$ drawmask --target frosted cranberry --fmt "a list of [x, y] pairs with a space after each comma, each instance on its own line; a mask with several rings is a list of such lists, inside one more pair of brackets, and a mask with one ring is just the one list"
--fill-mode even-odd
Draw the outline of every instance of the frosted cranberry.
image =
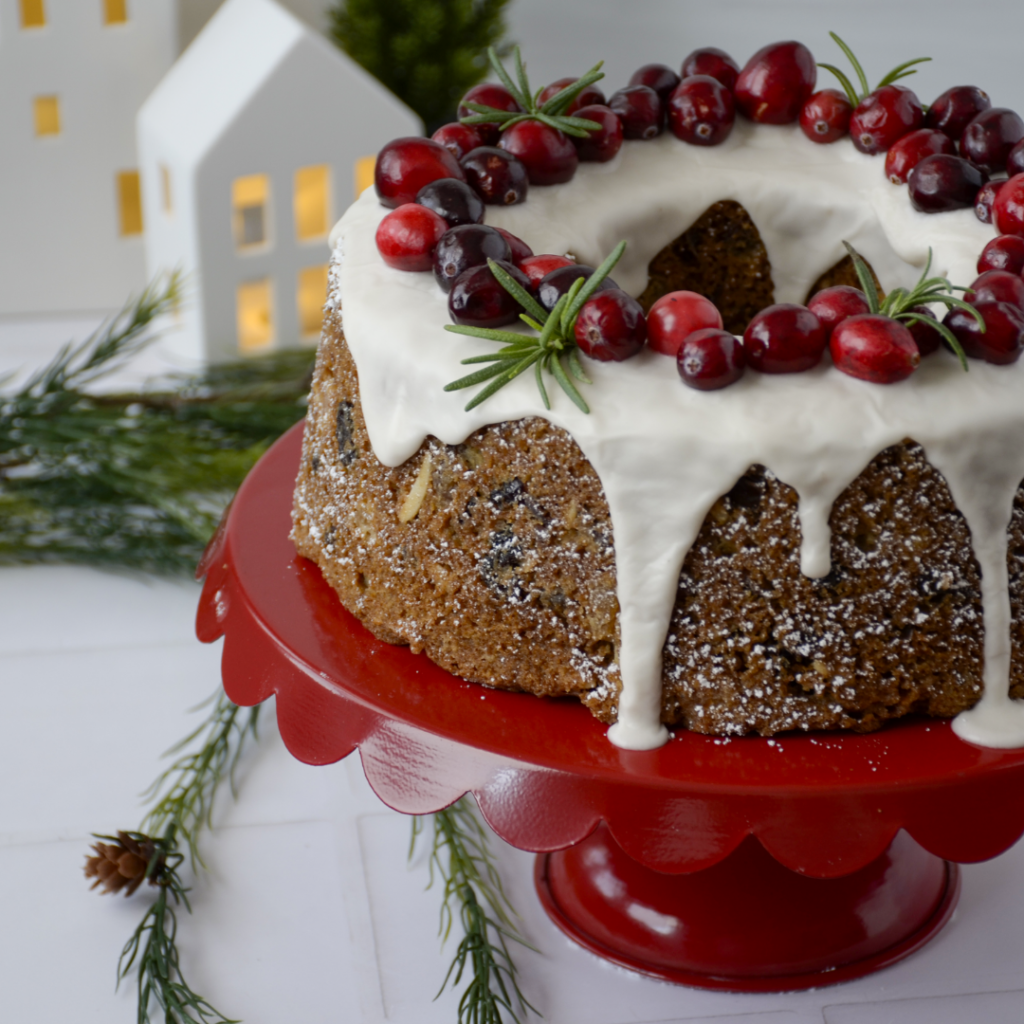
[[[450, 292], [448, 303], [450, 317], [455, 323], [490, 328], [506, 325], [518, 321], [521, 308], [514, 298], [496, 281], [488, 265], [474, 267], [465, 271], [455, 280]], [[499, 265], [525, 289], [529, 288], [523, 273], [509, 263], [498, 261]]]
[[965, 128], [977, 115], [991, 106], [991, 101], [986, 93], [974, 86], [956, 86], [940, 95], [928, 109], [925, 119], [925, 126], [942, 131], [955, 141], [959, 140]]
[[623, 140], [623, 131], [621, 122], [616, 114], [606, 105], [589, 105], [579, 109], [575, 116], [596, 122], [602, 126], [599, 130], [590, 132], [586, 138], [572, 137], [572, 141], [575, 146], [580, 160], [588, 162], [606, 162], [612, 159], [620, 150]]
[[617, 114], [622, 124], [624, 139], [650, 139], [663, 133], [665, 122], [664, 106], [658, 94], [648, 86], [638, 85], [624, 88], [614, 93], [608, 102], [608, 106]]
[[[541, 306], [550, 311], [554, 308], [560, 298], [568, 292], [574, 282], [580, 278], [589, 278], [594, 272], [595, 268], [582, 264], [571, 263], [567, 266], [557, 267], [544, 276], [536, 288], [536, 295]], [[618, 285], [610, 278], [605, 278], [598, 287], [598, 290], [618, 289]]]
[[677, 353], [677, 366], [679, 374], [685, 384], [699, 390], [716, 390], [732, 384], [742, 376], [746, 365], [746, 352], [740, 340], [724, 330], [709, 328], [692, 332], [684, 341]]
[[1012, 177], [1020, 173], [1024, 173], [1024, 140], [1021, 140], [1012, 148], [1007, 159], [1006, 170], [1008, 175]]
[[[561, 111], [562, 115], [570, 114], [578, 116], [583, 116], [577, 114], [580, 107], [591, 105], [603, 105], [607, 102], [604, 94], [597, 86], [593, 84], [584, 88], [565, 110]], [[538, 99], [538, 106], [543, 104], [564, 89], [578, 81], [577, 77], [561, 78], [543, 89]]]
[[399, 207], [386, 215], [381, 221], [376, 233], [376, 243], [378, 251], [386, 264], [396, 269], [407, 271], [425, 271], [431, 269], [433, 252], [440, 239], [448, 229], [446, 222], [435, 212], [423, 206], [410, 203]]
[[413, 202], [420, 189], [427, 184], [441, 178], [465, 179], [464, 173], [452, 154], [444, 147], [435, 141], [418, 137], [404, 137], [389, 142], [378, 154], [375, 167], [375, 189], [383, 205], [393, 207]]
[[895, 383], [908, 377], [918, 366], [921, 358], [917, 345], [909, 331], [904, 325], [888, 317], [875, 314], [864, 314], [849, 318], [835, 328], [830, 341], [830, 349], [833, 361], [839, 370], [858, 379], [881, 384]]
[[991, 270], [983, 273], [973, 282], [965, 297], [971, 304], [977, 306], [982, 303], [990, 301], [1010, 303], [1019, 307], [1024, 313], [1024, 280], [1017, 274], [1004, 270]]
[[818, 318], [825, 330], [826, 336], [830, 337], [834, 329], [838, 324], [852, 316], [870, 313], [870, 306], [864, 292], [857, 288], [841, 285], [825, 288], [816, 293], [808, 303], [808, 307]]
[[810, 51], [797, 41], [786, 41], [765, 46], [751, 57], [738, 76], [734, 89], [736, 103], [741, 112], [752, 121], [769, 124], [787, 124], [796, 122], [804, 105], [813, 93], [817, 76], [816, 65]]
[[638, 353], [642, 348], [647, 335], [647, 327], [642, 308], [636, 300], [619, 289], [598, 290], [582, 307], [575, 324], [574, 335], [579, 349], [592, 358], [601, 361], [622, 361]]
[[446, 148], [459, 160], [472, 150], [483, 145], [484, 141], [482, 134], [474, 127], [456, 122], [443, 125], [430, 137]]
[[711, 146], [721, 144], [730, 135], [735, 119], [735, 107], [732, 93], [717, 80], [707, 75], [695, 75], [683, 79], [668, 101], [668, 114], [669, 126], [677, 138], [692, 145]]
[[993, 207], [993, 223], [1000, 234], [1024, 236], [1024, 173], [1016, 175], [1008, 180], [1000, 191]]
[[715, 305], [706, 297], [696, 292], [680, 290], [668, 293], [657, 300], [648, 311], [648, 344], [651, 349], [667, 355], [676, 355], [689, 335], [699, 330], [710, 329], [721, 329], [723, 325], [721, 314]]
[[976, 304], [975, 308], [982, 315], [985, 325], [984, 332], [973, 316], [964, 310], [953, 308], [946, 316], [943, 322], [957, 338], [968, 357], [982, 359], [993, 364], [1006, 365], [1016, 362], [1024, 348], [1024, 313], [1017, 307], [1007, 303], [990, 301]]
[[916, 95], [908, 88], [896, 85], [888, 85], [875, 90], [859, 103], [851, 116], [850, 133], [855, 147], [861, 152], [871, 155], [886, 151], [901, 137], [920, 128], [923, 122], [923, 109]]
[[432, 263], [435, 279], [443, 291], [449, 291], [458, 277], [468, 269], [486, 264], [487, 260], [510, 261], [511, 251], [507, 241], [494, 228], [483, 225], [470, 224], [448, 229], [439, 240], [435, 249]]
[[966, 127], [960, 140], [960, 153], [990, 174], [1006, 170], [1008, 157], [1014, 146], [1024, 138], [1024, 120], [1014, 111], [1004, 108], [992, 108], [979, 114]]
[[525, 121], [514, 125], [502, 133], [499, 147], [518, 158], [526, 168], [531, 185], [552, 185], [567, 182], [574, 176], [579, 160], [576, 149], [566, 134], [538, 121]]
[[560, 268], [574, 266], [574, 261], [565, 256], [544, 254], [531, 256], [521, 261], [517, 264], [529, 280], [531, 288], [535, 290], [543, 278], [552, 271]]
[[915, 209], [929, 213], [972, 207], [978, 191], [986, 179], [982, 171], [962, 157], [945, 154], [934, 154], [923, 159], [912, 169], [908, 177], [909, 195]]
[[473, 150], [462, 159], [461, 164], [467, 181], [480, 196], [485, 204], [498, 205], [511, 205], [525, 201], [528, 191], [529, 180], [526, 168], [515, 156], [496, 147], [484, 146]]
[[670, 68], [663, 64], [652, 63], [643, 66], [633, 73], [628, 82], [628, 86], [643, 85], [652, 89], [658, 94], [664, 103], [680, 81], [680, 77]]
[[987, 181], [978, 191], [975, 198], [974, 209], [977, 218], [983, 223], [992, 223], [993, 211], [995, 200], [1005, 181]]
[[511, 252], [511, 260], [515, 265], [519, 266], [522, 261], [534, 255], [533, 251], [525, 241], [503, 228], [497, 227], [495, 229], [506, 241], [509, 245]]
[[804, 105], [801, 111], [799, 121], [802, 131], [811, 141], [821, 144], [833, 143], [848, 134], [850, 120], [853, 108], [844, 93], [834, 89], [825, 89], [813, 94]]
[[[506, 88], [496, 83], [482, 83], [471, 88], [463, 97], [456, 115], [460, 120], [464, 117], [474, 116], [478, 113], [468, 108], [465, 103], [471, 102], [502, 111], [515, 113], [522, 112], [521, 107]], [[496, 145], [500, 134], [500, 123], [485, 123], [473, 126], [480, 134], [486, 145]]]
[[888, 150], [885, 161], [885, 174], [893, 184], [905, 184], [911, 170], [925, 157], [935, 154], [956, 154], [956, 147], [950, 138], [938, 130], [923, 128], [912, 132], [897, 140]]
[[808, 370], [819, 363], [828, 343], [825, 329], [815, 314], [805, 307], [793, 304], [777, 304], [768, 307], [755, 315], [746, 328], [743, 339], [748, 365], [763, 373], [788, 373]]
[[1018, 274], [1024, 273], [1024, 237], [1013, 235], [1000, 235], [986, 244], [978, 261], [977, 269], [980, 274], [990, 270], [1003, 270]]
[[932, 324], [937, 323], [937, 319], [928, 306], [913, 306], [911, 311], [925, 318], [929, 322], [914, 321], [904, 323], [918, 347], [919, 354], [923, 357], [933, 354], [940, 348], [943, 338]]
[[477, 193], [466, 182], [455, 179], [447, 178], [432, 182], [422, 188], [416, 196], [416, 203], [434, 211], [446, 221], [450, 228], [461, 224], [480, 223], [484, 220], [484, 205]]
[[714, 78], [730, 91], [734, 91], [740, 71], [739, 65], [724, 51], [714, 47], [707, 47], [694, 50], [683, 60], [680, 77], [685, 78], [695, 75], [707, 75]]

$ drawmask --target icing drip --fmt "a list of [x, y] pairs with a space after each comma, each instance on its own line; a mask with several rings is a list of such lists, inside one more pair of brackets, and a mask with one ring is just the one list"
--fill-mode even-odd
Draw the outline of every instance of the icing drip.
[[[988, 746], [1024, 746], [1024, 707], [1008, 697], [1010, 645], [1006, 538], [1014, 493], [1024, 474], [1024, 362], [1005, 368], [972, 361], [968, 375], [945, 352], [930, 358], [905, 382], [884, 387], [857, 381], [826, 364], [804, 374], [771, 376], [749, 373], [737, 384], [718, 392], [697, 392], [681, 385], [673, 361], [648, 350], [622, 364], [588, 363], [590, 416], [582, 414], [556, 389], [551, 412], [544, 410], [531, 375], [520, 377], [470, 413], [463, 412], [467, 393], [443, 393], [443, 385], [461, 373], [460, 358], [493, 350], [489, 343], [447, 333], [447, 298], [430, 276], [387, 269], [376, 252], [373, 233], [386, 211], [368, 190], [331, 233], [338, 251], [346, 337], [358, 370], [363, 411], [375, 455], [392, 467], [413, 456], [428, 434], [454, 445], [487, 424], [539, 415], [569, 431], [593, 466], [606, 492], [614, 532], [621, 640], [618, 658], [622, 679], [618, 719], [608, 736], [625, 749], [651, 749], [669, 735], [660, 723], [661, 657], [682, 565], [710, 507], [752, 464], [761, 463], [797, 491], [802, 534], [801, 569], [812, 578], [830, 572], [829, 516], [833, 502], [880, 451], [911, 437], [945, 478], [970, 528], [982, 575], [985, 622], [985, 694], [975, 709], [960, 716], [954, 726], [961, 737]], [[794, 129], [738, 124], [726, 144], [704, 150], [668, 137], [628, 144], [608, 165], [584, 164], [568, 185], [532, 189], [525, 205], [488, 209], [487, 222], [521, 235], [537, 253], [570, 251], [594, 266], [624, 237], [630, 245], [613, 277], [634, 296], [644, 290], [649, 260], [717, 200], [734, 199], [744, 206], [757, 226], [771, 262], [776, 301], [802, 302], [815, 279], [844, 255], [843, 238], [865, 255], [886, 287], [914, 285], [932, 247], [934, 272], [964, 285], [974, 279], [976, 258], [992, 232], [968, 210], [928, 216], [914, 212], [903, 189], [886, 182], [880, 162], [845, 145], [815, 146]]]

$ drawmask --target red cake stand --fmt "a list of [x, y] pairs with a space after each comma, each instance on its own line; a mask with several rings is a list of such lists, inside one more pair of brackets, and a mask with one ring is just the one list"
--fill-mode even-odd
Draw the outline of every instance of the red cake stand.
[[453, 677], [422, 656], [377, 640], [345, 611], [315, 565], [297, 556], [288, 538], [292, 487], [300, 457], [300, 424], [268, 451], [241, 488], [199, 570], [206, 576], [196, 631], [206, 643], [224, 636], [223, 679], [227, 694], [240, 705], [254, 705], [276, 694], [279, 727], [290, 752], [308, 764], [334, 763], [358, 748], [368, 782], [387, 806], [421, 815], [443, 808], [470, 790], [494, 832], [518, 848], [538, 852], [535, 883], [544, 907], [561, 930], [598, 955], [654, 977], [709, 988], [754, 991], [798, 989], [848, 980], [892, 964], [924, 945], [950, 917], [960, 890], [957, 863], [985, 860], [1005, 851], [1024, 832], [1024, 752], [984, 749], [961, 742], [944, 721], [916, 721], [869, 735], [811, 735], [723, 740], [680, 731], [660, 750], [622, 751], [607, 741], [605, 729], [578, 703], [489, 690]]

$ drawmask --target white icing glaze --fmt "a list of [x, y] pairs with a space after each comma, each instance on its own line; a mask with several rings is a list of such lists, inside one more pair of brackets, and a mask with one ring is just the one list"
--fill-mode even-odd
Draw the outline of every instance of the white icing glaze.
[[[663, 648], [682, 563], [711, 505], [754, 463], [763, 464], [798, 492], [802, 538], [801, 567], [812, 578], [830, 571], [829, 516], [833, 501], [882, 449], [913, 437], [946, 480], [968, 524], [982, 573], [985, 636], [984, 697], [976, 708], [955, 720], [958, 735], [985, 746], [1024, 746], [1024, 707], [1008, 699], [1010, 614], [1006, 562], [1006, 535], [1015, 491], [1024, 473], [1024, 362], [1001, 368], [972, 360], [968, 374], [945, 352], [929, 358], [910, 379], [883, 387], [855, 380], [826, 364], [804, 374], [770, 376], [749, 372], [738, 384], [717, 392], [698, 392], [681, 385], [673, 360], [646, 350], [626, 363], [588, 363], [590, 416], [583, 414], [552, 384], [553, 410], [544, 410], [531, 373], [522, 376], [470, 413], [463, 411], [470, 392], [443, 393], [442, 386], [462, 373], [461, 357], [494, 350], [491, 343], [448, 333], [447, 297], [430, 276], [387, 269], [375, 249], [374, 232], [386, 211], [368, 190], [334, 229], [331, 242], [339, 248], [345, 334], [359, 373], [362, 406], [375, 455], [387, 466], [399, 465], [414, 454], [428, 434], [454, 445], [485, 424], [542, 415], [571, 434], [602, 479], [614, 530], [621, 639], [618, 657], [622, 678], [618, 720], [608, 733], [613, 742], [627, 749], [651, 749], [669, 735], [659, 721]], [[740, 121], [726, 144], [709, 149], [687, 146], [668, 134], [650, 142], [627, 142], [613, 162], [581, 165], [572, 183], [531, 190], [525, 204], [487, 211], [487, 223], [514, 231], [537, 252], [570, 252], [594, 266], [624, 237], [629, 248], [612, 276], [635, 296], [646, 286], [649, 260], [717, 200], [741, 202], [757, 226], [771, 262], [776, 301], [800, 302], [819, 275], [844, 255], [844, 238], [865, 255], [886, 287], [914, 285], [932, 246], [934, 272], [969, 285], [980, 250], [993, 233], [968, 210], [928, 216], [913, 211], [905, 190], [885, 180], [881, 159], [862, 156], [846, 142], [817, 147], [794, 128], [759, 127]]]

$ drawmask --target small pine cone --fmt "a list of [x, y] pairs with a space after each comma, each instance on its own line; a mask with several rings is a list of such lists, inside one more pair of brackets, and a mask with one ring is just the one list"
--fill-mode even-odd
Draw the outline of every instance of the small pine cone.
[[[156, 844], [153, 839], [137, 833], [132, 835], [119, 830], [116, 837], [103, 836], [98, 838], [112, 839], [113, 843], [98, 842], [92, 846], [95, 856], [87, 856], [84, 872], [87, 878], [96, 878], [91, 888], [102, 887], [102, 893], [114, 893], [124, 889], [126, 897], [132, 895], [145, 879], [148, 866], [156, 851]], [[150, 884], [156, 885], [162, 870], [162, 863], [158, 863], [150, 878]]]

